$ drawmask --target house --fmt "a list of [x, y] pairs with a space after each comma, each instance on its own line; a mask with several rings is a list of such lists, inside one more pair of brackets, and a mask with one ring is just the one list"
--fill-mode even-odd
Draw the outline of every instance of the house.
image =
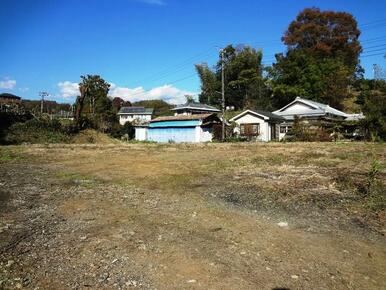
[[147, 140], [164, 143], [170, 142], [177, 143], [181, 143], [188, 142], [186, 143], [208, 142], [212, 141], [217, 135], [218, 130], [221, 126], [221, 122], [217, 115], [212, 113], [205, 114], [195, 114], [159, 117], [150, 121], [147, 131]]
[[177, 105], [175, 108], [171, 109], [174, 113], [176, 115], [186, 115], [199, 114], [218, 113], [221, 111], [220, 110], [212, 106], [195, 102], [188, 102], [186, 103], [181, 105]]
[[140, 122], [147, 122], [151, 120], [153, 115], [154, 110], [152, 108], [136, 107], [121, 107], [121, 108], [118, 113], [119, 117], [119, 122], [122, 126], [123, 125], [127, 122], [135, 122], [133, 121]]
[[229, 120], [236, 123], [235, 132], [237, 135], [258, 141], [266, 141], [279, 140], [279, 124], [285, 120], [279, 116], [267, 111], [257, 110], [246, 110]]
[[274, 111], [273, 114], [280, 116], [285, 120], [280, 126], [279, 140], [281, 140], [291, 128], [294, 121], [296, 117], [300, 118], [307, 123], [311, 123], [317, 121], [331, 122], [339, 120], [344, 121], [348, 121], [359, 120], [365, 117], [362, 113], [358, 114], [349, 114], [336, 109], [328, 105], [298, 97], [296, 99], [277, 111]]
[[343, 120], [347, 118], [349, 114], [343, 112], [333, 108], [328, 105], [313, 101], [298, 97], [296, 99], [282, 108], [272, 113], [281, 116], [288, 121], [293, 121], [296, 116], [300, 118], [310, 119], [314, 119], [321, 120], [319, 119], [332, 120]]

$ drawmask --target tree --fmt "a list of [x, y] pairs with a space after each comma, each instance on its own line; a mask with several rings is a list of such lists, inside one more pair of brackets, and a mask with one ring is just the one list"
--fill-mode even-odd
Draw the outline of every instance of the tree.
[[347, 67], [355, 69], [359, 62], [358, 57], [362, 50], [359, 40], [360, 33], [355, 18], [350, 14], [345, 12], [323, 11], [317, 8], [307, 8], [300, 12], [294, 21], [292, 21], [281, 40], [287, 45], [289, 50], [305, 50], [308, 54], [316, 56], [320, 58], [337, 58], [342, 60]]
[[351, 96], [349, 88], [357, 78], [361, 77], [362, 69], [359, 64], [359, 55], [362, 50], [358, 39], [360, 34], [356, 21], [352, 15], [344, 12], [322, 11], [316, 8], [304, 9], [289, 26], [282, 39], [287, 46], [287, 53], [276, 54], [276, 62], [268, 72], [272, 80], [273, 94], [277, 108], [284, 105], [297, 96], [302, 96], [317, 101], [323, 102], [340, 109], [344, 99]]
[[223, 60], [219, 59], [216, 66], [213, 70], [209, 68], [207, 64], [199, 65], [195, 65], [201, 81], [201, 93], [199, 96], [200, 102], [204, 102], [213, 105], [221, 105], [221, 75], [222, 61], [224, 62], [225, 78], [225, 85], [226, 105], [234, 106], [237, 110], [247, 107], [253, 107], [266, 108], [270, 107], [269, 94], [267, 94], [266, 80], [262, 77], [263, 67], [261, 63], [262, 57], [262, 52], [254, 49], [248, 46], [240, 46], [236, 47], [229, 45], [223, 49]]
[[361, 120], [361, 124], [365, 132], [367, 139], [374, 140], [386, 140], [386, 81], [380, 80], [362, 80], [360, 84], [361, 92], [358, 96], [357, 101], [361, 106], [362, 109], [366, 119]]
[[188, 95], [188, 94], [184, 96], [186, 100], [186, 103], [191, 103], [195, 101], [193, 96], [192, 95]]
[[201, 92], [199, 95], [199, 100], [201, 103], [205, 103], [213, 105], [221, 105], [221, 96], [219, 92], [221, 91], [221, 82], [216, 75], [216, 73], [209, 68], [207, 64], [197, 64], [196, 69], [198, 74], [201, 82]]
[[154, 110], [154, 116], [156, 117], [161, 116], [165, 116], [170, 115], [170, 109], [174, 107], [170, 104], [162, 100], [142, 100], [144, 101], [140, 101], [133, 103], [133, 106], [140, 106], [148, 108], [153, 108]]
[[80, 123], [82, 117], [88, 118], [94, 125], [98, 129], [104, 131], [108, 131], [112, 123], [116, 122], [117, 118], [112, 106], [112, 102], [107, 96], [110, 86], [107, 82], [98, 75], [88, 75], [86, 76], [81, 76], [81, 82], [79, 83], [80, 95], [77, 99], [76, 104], [76, 111], [75, 118], [79, 125], [82, 126]]
[[340, 59], [327, 58], [321, 60], [309, 55], [303, 50], [288, 51], [287, 56], [281, 55], [277, 55], [277, 62], [270, 71], [270, 76], [273, 83], [273, 93], [276, 103], [276, 107], [281, 107], [294, 99], [295, 97], [300, 96], [324, 103], [330, 104], [331, 106], [339, 108], [342, 106], [342, 100], [350, 96], [349, 85], [352, 84], [352, 80], [349, 76], [351, 74], [349, 70]]
[[115, 111], [119, 111], [121, 107], [124, 107], [131, 106], [131, 103], [129, 101], [125, 101], [121, 98], [120, 97], [116, 97], [114, 98], [113, 98], [112, 102], [112, 106], [117, 110]]

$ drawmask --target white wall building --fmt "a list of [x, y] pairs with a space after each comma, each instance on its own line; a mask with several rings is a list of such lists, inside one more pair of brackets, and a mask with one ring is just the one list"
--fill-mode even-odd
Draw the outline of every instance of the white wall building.
[[119, 117], [119, 122], [122, 126], [123, 125], [127, 122], [136, 122], [140, 123], [149, 122], [152, 118], [154, 110], [152, 108], [136, 107], [122, 107], [118, 113]]
[[236, 123], [235, 132], [238, 136], [247, 137], [253, 140], [260, 141], [264, 141], [279, 140], [279, 123], [285, 121], [281, 117], [266, 111], [254, 110], [247, 110], [229, 120]]
[[293, 121], [295, 118], [295, 116], [305, 119], [314, 119], [337, 120], [358, 120], [364, 118], [363, 114], [349, 114], [336, 109], [328, 105], [313, 101], [298, 97], [296, 99], [282, 108], [272, 113], [282, 117], [288, 121]]
[[320, 121], [320, 120], [327, 121], [334, 121], [338, 120], [347, 121], [359, 120], [365, 117], [362, 113], [356, 114], [349, 114], [336, 109], [328, 105], [313, 101], [298, 97], [296, 99], [277, 111], [274, 111], [273, 114], [280, 116], [285, 120], [280, 126], [279, 135], [280, 140], [284, 138], [291, 129], [296, 116], [305, 122]]

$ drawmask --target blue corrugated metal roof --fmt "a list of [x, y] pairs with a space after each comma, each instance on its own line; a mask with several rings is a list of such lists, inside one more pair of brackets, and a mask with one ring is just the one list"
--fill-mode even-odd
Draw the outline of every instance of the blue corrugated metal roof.
[[162, 121], [151, 123], [149, 124], [149, 128], [171, 127], [194, 127], [200, 125], [200, 121], [198, 120], [182, 120], [178, 121]]

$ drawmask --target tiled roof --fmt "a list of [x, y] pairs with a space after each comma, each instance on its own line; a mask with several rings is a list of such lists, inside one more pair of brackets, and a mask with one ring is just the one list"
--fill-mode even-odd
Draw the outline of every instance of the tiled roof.
[[268, 111], [260, 110], [252, 110], [257, 113], [265, 116], [272, 120], [274, 120], [283, 121], [284, 119], [280, 116], [275, 114]]
[[120, 112], [119, 110], [118, 114], [153, 114], [154, 109], [153, 108], [137, 107], [121, 107]]
[[[273, 112], [273, 113], [284, 117], [287, 119], [292, 118], [296, 115], [301, 116], [319, 116], [324, 115], [328, 113], [332, 115], [339, 116], [345, 118], [349, 115], [348, 114], [324, 104], [314, 101], [298, 97], [296, 99], [287, 105], [282, 108], [278, 110]], [[308, 111], [296, 111], [286, 112], [285, 109], [289, 107], [296, 102], [300, 102], [311, 107]]]
[[190, 115], [185, 115], [169, 116], [165, 116], [156, 118], [150, 121], [151, 123], [155, 122], [166, 121], [174, 121], [193, 120], [200, 120], [205, 119], [214, 114], [194, 114]]
[[272, 113], [268, 111], [260, 110], [250, 110], [250, 109], [243, 111], [243, 112], [229, 120], [232, 121], [236, 120], [248, 113], [258, 115], [265, 117], [267, 117], [263, 119], [265, 119], [273, 121], [285, 121], [283, 120], [285, 119], [280, 116]]

